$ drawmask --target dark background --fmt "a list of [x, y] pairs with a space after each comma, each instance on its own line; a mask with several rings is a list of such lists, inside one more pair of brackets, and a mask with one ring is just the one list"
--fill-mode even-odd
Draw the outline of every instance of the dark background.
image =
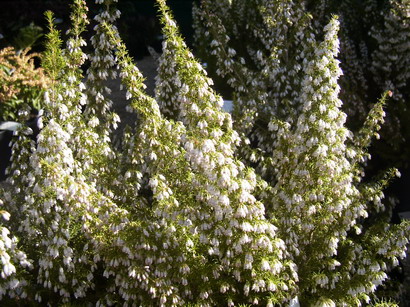
[[[1, 0], [0, 19], [0, 33], [3, 37], [0, 41], [0, 48], [7, 46], [16, 44], [16, 39], [21, 29], [33, 23], [43, 29], [43, 33], [47, 33], [47, 28], [44, 16], [44, 12], [48, 10], [53, 11], [58, 22], [58, 28], [63, 34], [70, 24], [69, 19], [71, 0]], [[122, 13], [117, 25], [124, 41], [126, 43], [131, 55], [138, 59], [148, 54], [146, 46], [152, 46], [159, 51], [161, 44], [161, 32], [155, 4], [155, 0], [119, 0], [117, 6]], [[192, 4], [193, 0], [167, 0], [168, 4], [172, 10], [183, 35], [189, 45], [192, 45]], [[87, 3], [90, 9], [89, 17], [93, 16], [99, 11], [99, 6], [95, 4], [95, 0], [89, 0]], [[33, 50], [42, 51], [42, 39], [39, 39], [33, 47]], [[92, 31], [90, 30], [84, 35], [88, 36], [92, 35]]]

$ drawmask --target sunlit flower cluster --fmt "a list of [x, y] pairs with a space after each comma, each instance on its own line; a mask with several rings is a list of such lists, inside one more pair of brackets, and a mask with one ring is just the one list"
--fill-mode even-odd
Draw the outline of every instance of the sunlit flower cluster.
[[[266, 72], [287, 72], [283, 79], [279, 73], [269, 79], [270, 99], [265, 99], [269, 103], [274, 103], [273, 97], [279, 97], [277, 108], [257, 112], [261, 118], [269, 117], [263, 134], [257, 132], [263, 123], [255, 118], [251, 121], [246, 134], [259, 151], [246, 155], [253, 163], [259, 161], [263, 167], [256, 169], [268, 182], [260, 181], [265, 188], [261, 194], [269, 216], [277, 223], [279, 236], [284, 239], [289, 258], [295, 262], [298, 272], [299, 300], [319, 305], [357, 304], [373, 291], [385, 278], [386, 264], [391, 262], [394, 252], [383, 247], [383, 257], [376, 260], [368, 256], [377, 252], [369, 243], [384, 237], [382, 228], [398, 235], [400, 231], [389, 225], [375, 225], [365, 230], [358, 222], [377, 212], [384, 210], [382, 189], [395, 174], [395, 170], [389, 171], [384, 178], [375, 184], [368, 185], [360, 184], [365, 172], [360, 164], [369, 160], [368, 148], [372, 139], [379, 136], [378, 132], [385, 116], [383, 105], [392, 92], [386, 92], [370, 111], [362, 127], [356, 135], [346, 128], [346, 116], [341, 110], [339, 78], [342, 74], [337, 57], [340, 48], [338, 36], [339, 22], [334, 18], [317, 33], [316, 24], [303, 30], [302, 23], [310, 24], [308, 15], [302, 12], [299, 1], [281, 1], [281, 5], [274, 1], [267, 1], [252, 12], [265, 18], [265, 24], [254, 31], [263, 37], [259, 40], [250, 34], [252, 44], [245, 51], [253, 57], [254, 65], [245, 64], [230, 48], [235, 45], [235, 36], [240, 37], [231, 23], [242, 26], [241, 20], [233, 17], [228, 21], [213, 9], [211, 2], [203, 0], [200, 26], [205, 27], [203, 39], [208, 37], [213, 54], [217, 55], [218, 69], [233, 88], [235, 97], [233, 115], [237, 124], [242, 122], [242, 114], [235, 114], [235, 106], [242, 111], [244, 107], [239, 86], [230, 81], [252, 80], [255, 84], [252, 90], [261, 84], [248, 69], [256, 66], [261, 76]], [[360, 286], [346, 293], [340, 290], [353, 278]], [[252, 53], [252, 48], [260, 42], [265, 42], [268, 47]], [[258, 101], [258, 92], [247, 93], [248, 101]], [[292, 97], [279, 87], [287, 82], [288, 90], [296, 94]], [[295, 37], [285, 37], [288, 30], [293, 28], [297, 33]], [[362, 236], [359, 241], [349, 238], [352, 231]], [[294, 41], [299, 43], [299, 48], [289, 51], [289, 46]], [[363, 263], [359, 275], [356, 267], [359, 263]], [[225, 3], [229, 13], [233, 6]], [[285, 51], [286, 62], [280, 59]], [[298, 22], [291, 23], [293, 15]], [[255, 25], [250, 21], [248, 30]], [[265, 103], [255, 103], [260, 108]], [[281, 15], [290, 18], [283, 21]], [[317, 37], [323, 36], [322, 43]], [[272, 136], [266, 136], [267, 130]], [[271, 157], [266, 156], [271, 150]], [[327, 6], [323, 3], [323, 11]], [[297, 75], [291, 70], [296, 69]]]
[[[254, 64], [267, 68], [262, 77], [246, 68], [235, 50], [227, 46], [230, 37], [225, 36], [221, 20], [212, 19], [220, 33], [211, 44], [218, 55], [226, 51], [221, 75], [239, 74], [230, 81], [238, 90], [237, 109], [232, 116], [222, 110], [223, 99], [212, 88], [213, 82], [183, 41], [171, 13], [164, 0], [157, 0], [165, 39], [160, 57], [155, 97], [146, 94], [142, 75], [132, 60], [114, 24], [119, 15], [111, 0], [96, 1], [101, 7], [91, 41], [95, 51], [86, 57], [81, 49], [86, 44], [80, 36], [87, 23], [85, 1], [75, 0], [68, 40], [64, 49], [48, 13], [50, 29], [44, 63], [45, 71], [55, 79], [44, 98], [45, 107], [40, 113], [40, 132], [35, 142], [30, 138], [32, 130], [24, 126], [16, 133], [8, 183], [12, 188], [0, 192], [4, 205], [0, 213], [5, 222], [0, 225], [0, 297], [50, 304], [75, 301], [98, 305], [183, 306], [190, 304], [205, 306], [248, 304], [274, 306], [279, 305], [360, 306], [387, 277], [386, 272], [405, 256], [409, 227], [405, 223], [394, 225], [382, 223], [365, 227], [360, 223], [371, 215], [384, 210], [382, 190], [396, 173], [393, 169], [375, 184], [362, 184], [363, 170], [359, 164], [368, 159], [367, 148], [383, 120], [383, 98], [372, 110], [360, 133], [354, 136], [345, 126], [346, 116], [341, 110], [338, 79], [342, 73], [336, 58], [339, 49], [337, 17], [330, 20], [321, 39], [314, 37], [312, 29], [302, 30], [309, 20], [298, 1], [261, 1], [260, 14], [268, 29], [265, 34], [252, 32], [263, 44], [249, 51]], [[104, 81], [118, 75], [125, 89], [129, 108], [139, 116], [134, 128], [127, 127], [116, 150], [111, 140], [117, 117], [111, 110], [110, 91]], [[298, 66], [284, 70], [280, 66], [289, 32], [281, 32], [286, 25], [297, 30], [291, 38], [303, 46], [287, 56], [298, 57]], [[249, 160], [268, 161], [256, 169], [242, 157], [244, 153], [259, 155]], [[91, 64], [84, 83], [80, 67], [87, 59]], [[267, 85], [280, 79], [274, 88], [286, 91], [282, 97]], [[234, 2], [216, 5], [227, 14]], [[281, 27], [275, 27], [271, 18], [283, 15]], [[247, 12], [245, 2], [238, 1], [239, 12]], [[264, 113], [263, 128], [254, 128]], [[270, 49], [275, 43], [282, 47]]]

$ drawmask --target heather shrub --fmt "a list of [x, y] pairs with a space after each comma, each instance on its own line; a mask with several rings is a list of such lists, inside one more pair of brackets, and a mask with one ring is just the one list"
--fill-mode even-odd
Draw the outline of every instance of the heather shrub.
[[[49, 32], [42, 66], [53, 81], [45, 94], [40, 124], [41, 130], [35, 143], [30, 137], [31, 130], [23, 126], [14, 139], [8, 190], [0, 190], [4, 211], [2, 246], [8, 256], [0, 259], [3, 270], [0, 286], [4, 302], [56, 305], [75, 302], [97, 305], [131, 305], [154, 306], [277, 305], [359, 306], [370, 301], [376, 288], [387, 279], [386, 273], [404, 257], [410, 229], [408, 223], [393, 225], [382, 218], [376, 223], [365, 223], [384, 211], [382, 190], [397, 173], [393, 168], [378, 182], [362, 183], [363, 168], [371, 138], [376, 134], [383, 119], [383, 106], [388, 96], [387, 92], [370, 112], [361, 130], [355, 135], [345, 127], [346, 116], [341, 110], [338, 80], [341, 72], [336, 57], [338, 50], [338, 20], [333, 17], [325, 28], [322, 40], [312, 37], [305, 42], [307, 61], [301, 59], [300, 85], [294, 112], [286, 113], [279, 100], [274, 101], [265, 121], [264, 135], [270, 136], [264, 142], [249, 143], [248, 132], [260, 135], [254, 125], [259, 105], [246, 102], [235, 110], [237, 121], [221, 109], [223, 101], [212, 87], [213, 83], [185, 43], [164, 0], [157, 0], [165, 39], [159, 62], [155, 98], [146, 94], [142, 75], [129, 55], [114, 22], [120, 15], [113, 0], [96, 0], [101, 6], [91, 40], [93, 52], [85, 56], [81, 48], [87, 43], [81, 36], [88, 23], [86, 2], [82, 0], [73, 0], [71, 20], [73, 24], [65, 48], [53, 23], [53, 14], [47, 13]], [[119, 118], [113, 111], [105, 79], [120, 77], [130, 104], [129, 109], [137, 114], [135, 128], [126, 128], [119, 145], [113, 146], [112, 136]], [[266, 88], [252, 89], [254, 75], [243, 69], [243, 85], [243, 98], [262, 93]], [[81, 69], [86, 60], [90, 63], [86, 74]], [[264, 97], [270, 105], [270, 95]], [[222, 51], [225, 44], [217, 44]]]
[[[325, 26], [335, 14], [339, 16], [340, 28], [339, 35], [340, 51], [337, 57], [343, 72], [338, 83], [341, 88], [340, 97], [343, 102], [343, 110], [348, 115], [347, 126], [357, 133], [368, 113], [383, 92], [390, 90], [392, 94], [391, 102], [386, 106], [387, 118], [380, 132], [383, 137], [376, 141], [371, 151], [381, 165], [398, 166], [408, 169], [409, 145], [408, 105], [409, 97], [408, 87], [409, 77], [407, 64], [410, 58], [408, 42], [409, 1], [395, 0], [368, 0], [364, 1], [348, 0], [269, 1], [254, 0], [250, 1], [218, 1], [218, 5], [204, 1], [197, 1], [194, 10], [194, 22], [197, 52], [202, 61], [207, 62], [207, 69], [217, 82], [217, 87], [223, 90], [226, 97], [234, 99], [236, 105], [253, 105], [257, 108], [256, 125], [251, 124], [253, 132], [246, 132], [253, 142], [260, 140], [270, 140], [263, 132], [267, 122], [265, 114], [269, 106], [278, 116], [296, 111], [302, 72], [299, 68], [310, 53], [309, 40], [323, 37]], [[253, 73], [252, 86], [242, 85], [248, 79], [242, 77], [244, 68], [248, 73]], [[283, 111], [277, 109], [277, 100], [286, 106]], [[243, 88], [254, 92], [249, 99]], [[380, 170], [376, 163], [370, 163], [375, 170]], [[244, 113], [239, 112], [235, 117], [235, 121]], [[261, 141], [258, 147], [266, 146]], [[218, 50], [221, 43], [224, 50]], [[264, 99], [267, 94], [271, 99]]]

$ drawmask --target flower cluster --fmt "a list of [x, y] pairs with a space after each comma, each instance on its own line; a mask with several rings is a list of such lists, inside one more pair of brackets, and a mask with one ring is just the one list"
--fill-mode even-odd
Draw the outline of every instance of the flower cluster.
[[[1, 217], [2, 221], [0, 225], [1, 238], [0, 239], [0, 264], [1, 270], [0, 274], [1, 278], [0, 283], [0, 301], [6, 293], [11, 297], [26, 297], [27, 293], [20, 291], [21, 287], [25, 285], [26, 281], [20, 272], [17, 273], [16, 266], [18, 266], [20, 270], [27, 268], [32, 268], [32, 263], [27, 259], [27, 255], [17, 247], [18, 242], [16, 237], [10, 237], [10, 230], [6, 227], [3, 226], [3, 219], [6, 223], [10, 218], [10, 213], [4, 210], [0, 210]], [[0, 198], [0, 206], [3, 206], [3, 202]]]
[[[225, 10], [215, 10], [212, 1], [202, 1], [202, 18], [207, 27], [203, 35], [209, 39], [212, 49], [211, 54], [215, 55], [218, 69], [217, 73], [226, 78], [227, 82], [233, 89], [235, 128], [245, 134], [244, 139], [256, 144], [256, 148], [268, 154], [272, 153], [275, 137], [267, 131], [267, 127], [272, 118], [293, 122], [298, 114], [300, 107], [301, 84], [303, 77], [303, 65], [314, 46], [313, 31], [310, 24], [310, 17], [306, 12], [304, 4], [298, 1], [253, 1], [249, 4], [244, 1], [240, 1], [230, 4], [225, 3]], [[252, 151], [245, 151], [244, 156], [251, 160], [259, 160], [257, 155], [251, 158]], [[246, 21], [237, 15], [237, 11], [243, 11], [244, 16], [249, 16], [250, 20]], [[248, 40], [253, 42], [247, 45], [245, 49], [241, 48], [242, 42]], [[244, 32], [250, 37], [244, 38]], [[232, 18], [226, 18], [227, 14]]]
[[[407, 64], [409, 58], [408, 43], [408, 23], [409, 2], [400, 0], [380, 1], [375, 0], [357, 1], [344, 0], [292, 1], [223, 1], [217, 6], [211, 1], [204, 0], [200, 8], [194, 10], [195, 35], [201, 58], [208, 63], [208, 71], [210, 75], [221, 74], [224, 78], [224, 85], [217, 84], [218, 88], [231, 87], [232, 96], [227, 96], [234, 101], [234, 108], [247, 111], [234, 113], [237, 131], [241, 132], [246, 127], [244, 139], [248, 137], [252, 144], [253, 152], [246, 147], [242, 148], [242, 155], [249, 161], [262, 164], [260, 169], [266, 169], [267, 158], [264, 152], [271, 152], [272, 136], [266, 133], [266, 128], [271, 118], [266, 114], [272, 114], [281, 119], [294, 118], [294, 112], [298, 113], [300, 105], [299, 97], [303, 78], [303, 63], [311, 52], [313, 37], [323, 37], [323, 29], [333, 15], [338, 15], [341, 23], [340, 39], [341, 51], [338, 56], [343, 73], [339, 81], [341, 88], [340, 97], [344, 103], [343, 109], [349, 116], [346, 124], [354, 131], [358, 131], [375, 101], [386, 91], [391, 90], [394, 103], [390, 104], [386, 123], [381, 131], [382, 138], [372, 150], [383, 160], [383, 165], [407, 167], [409, 131], [406, 119], [409, 115], [407, 103], [409, 95], [407, 83], [409, 79]], [[252, 84], [245, 85], [247, 80], [251, 80]], [[252, 92], [245, 95], [243, 90]]]
[[[253, 62], [249, 65], [238, 56], [244, 50], [234, 43], [244, 32], [232, 30], [231, 22], [241, 27], [241, 19], [230, 18], [226, 23], [208, 0], [203, 0], [202, 4], [204, 36], [210, 36], [212, 52], [218, 55], [217, 67], [227, 78], [227, 83], [232, 86], [236, 98], [243, 94], [239, 85], [241, 78], [255, 83], [251, 90], [257, 88], [261, 83], [251, 70], [256, 68], [260, 76], [267, 72], [274, 74], [263, 93], [270, 92], [266, 102], [256, 104], [254, 110], [270, 104], [271, 108], [255, 113], [261, 118], [269, 116], [263, 134], [256, 131], [261, 128], [262, 120], [252, 120], [246, 134], [262, 155], [244, 155], [254, 162], [260, 161], [258, 172], [266, 181], [260, 181], [260, 195], [270, 217], [278, 225], [279, 236], [284, 239], [290, 259], [296, 264], [298, 274], [299, 300], [305, 303], [318, 304], [323, 301], [338, 305], [356, 305], [368, 300], [369, 296], [386, 277], [392, 259], [398, 257], [393, 246], [382, 248], [383, 253], [371, 258], [377, 252], [369, 242], [374, 242], [383, 236], [381, 228], [397, 235], [399, 230], [386, 224], [363, 228], [363, 221], [386, 209], [381, 201], [383, 197], [382, 188], [395, 174], [395, 170], [389, 171], [384, 179], [368, 185], [362, 184], [364, 174], [363, 163], [369, 160], [368, 150], [372, 137], [379, 137], [378, 131], [385, 115], [383, 108], [385, 101], [392, 93], [388, 91], [371, 109], [361, 129], [355, 135], [345, 127], [346, 115], [341, 110], [339, 78], [342, 74], [337, 56], [340, 48], [338, 39], [339, 21], [334, 17], [322, 30], [319, 23], [311, 23], [309, 16], [302, 12], [303, 3], [296, 1], [265, 1], [255, 1], [262, 5], [252, 11], [265, 22], [253, 32], [254, 22], [247, 24], [251, 44], [244, 52]], [[238, 99], [233, 102], [239, 110], [245, 109], [242, 101]], [[258, 92], [248, 93], [248, 98], [258, 102]], [[239, 114], [233, 113], [236, 124], [241, 123], [243, 114]], [[261, 43], [269, 48], [262, 48], [255, 53], [250, 50]], [[323, 14], [327, 9], [326, 1], [318, 1]], [[343, 291], [351, 281], [355, 280], [355, 287], [348, 291]], [[405, 233], [409, 229], [404, 222], [400, 227]], [[235, 5], [225, 3], [228, 13]], [[299, 47], [288, 49], [295, 42], [299, 42]], [[273, 107], [274, 97], [278, 97], [277, 107]], [[239, 51], [226, 51], [236, 46]], [[361, 274], [357, 273], [357, 266], [362, 267]], [[286, 72], [282, 79], [280, 72]], [[266, 136], [266, 130], [273, 136]], [[308, 27], [302, 28], [303, 21]], [[285, 89], [279, 84], [286, 84]], [[254, 34], [260, 33], [261, 38]]]
[[[87, 8], [83, 0], [75, 0], [71, 17], [73, 23], [66, 45], [63, 49], [51, 15], [47, 13], [50, 28], [43, 66], [53, 81], [45, 96], [40, 122], [41, 130], [35, 143], [30, 137], [32, 130], [24, 126], [16, 133], [8, 183], [12, 188], [0, 191], [5, 210], [0, 212], [9, 224], [0, 227], [1, 277], [0, 294], [12, 300], [53, 304], [74, 301], [103, 305], [181, 306], [192, 304], [204, 306], [248, 304], [273, 306], [278, 305], [360, 306], [386, 278], [386, 272], [404, 257], [410, 229], [407, 223], [391, 225], [386, 221], [369, 225], [362, 223], [370, 216], [384, 210], [382, 190], [396, 173], [394, 169], [378, 182], [362, 184], [363, 171], [360, 165], [367, 157], [367, 147], [383, 119], [384, 98], [372, 109], [362, 130], [356, 136], [345, 127], [346, 115], [342, 112], [338, 81], [341, 71], [336, 57], [339, 49], [337, 17], [330, 20], [321, 39], [313, 35], [313, 26], [302, 32], [309, 19], [299, 1], [251, 1], [259, 14], [251, 17], [269, 26], [265, 36], [253, 29], [263, 47], [255, 46], [249, 58], [237, 61], [238, 52], [231, 48], [220, 19], [215, 13], [211, 19], [220, 30], [212, 45], [218, 54], [226, 53], [222, 74], [238, 74], [230, 81], [238, 90], [234, 116], [222, 111], [222, 99], [212, 87], [212, 81], [182, 39], [171, 13], [164, 0], [157, 0], [165, 39], [158, 72], [155, 98], [146, 94], [142, 74], [135, 65], [113, 24], [119, 14], [110, 0], [96, 0], [101, 6], [92, 40], [95, 51], [87, 57], [81, 50], [85, 43], [80, 35], [87, 24]], [[111, 140], [117, 117], [112, 111], [105, 80], [118, 75], [126, 89], [131, 109], [139, 116], [134, 128], [126, 128], [116, 152]], [[270, 162], [263, 164], [271, 178], [240, 157], [253, 150], [261, 152]], [[246, 60], [267, 69], [262, 76], [242, 65]], [[296, 56], [298, 65], [287, 70], [280, 67], [281, 60]], [[226, 1], [216, 5], [228, 13], [236, 2]], [[87, 59], [91, 64], [84, 84], [81, 66]], [[282, 98], [267, 85], [279, 79], [275, 87], [286, 92]], [[272, 17], [283, 15], [282, 28], [277, 28]], [[291, 52], [285, 47], [288, 40], [301, 47]], [[238, 8], [244, 15], [249, 7], [238, 0]], [[260, 113], [264, 111], [263, 128], [258, 126]], [[286, 25], [293, 30], [282, 32]], [[240, 112], [254, 112], [249, 116]]]

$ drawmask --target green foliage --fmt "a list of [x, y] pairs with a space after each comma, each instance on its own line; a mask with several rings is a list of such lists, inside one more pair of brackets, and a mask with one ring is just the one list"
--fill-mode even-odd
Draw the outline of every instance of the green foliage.
[[48, 28], [49, 32], [46, 36], [46, 49], [43, 54], [43, 61], [42, 66], [50, 76], [51, 80], [58, 80], [60, 74], [65, 64], [61, 48], [62, 42], [59, 31], [55, 29], [54, 17], [52, 11], [48, 11], [44, 13], [48, 24]]
[[[232, 94], [241, 106], [248, 100], [238, 89], [242, 85], [234, 84], [232, 79], [247, 79], [239, 76], [244, 68], [237, 68], [239, 62], [243, 61], [247, 69], [255, 73], [253, 88], [257, 88], [266, 83], [260, 95], [267, 94], [280, 100], [282, 104], [296, 103], [297, 89], [301, 81], [298, 77], [298, 73], [293, 71], [310, 52], [302, 48], [307, 38], [315, 36], [322, 37], [324, 27], [335, 13], [340, 16], [341, 28], [339, 36], [340, 40], [340, 52], [338, 56], [343, 73], [339, 82], [341, 89], [340, 97], [344, 103], [343, 110], [349, 115], [347, 124], [354, 131], [358, 131], [375, 101], [386, 91], [392, 91], [392, 102], [386, 108], [387, 115], [386, 122], [381, 131], [382, 139], [376, 142], [371, 151], [381, 163], [389, 166], [408, 167], [410, 130], [407, 119], [409, 115], [408, 71], [410, 55], [408, 48], [408, 23], [409, 0], [350, 0], [268, 1], [256, 0], [254, 1], [219, 1], [217, 6], [202, 0], [202, 9], [197, 9], [194, 18], [199, 55], [208, 65], [208, 70], [211, 76], [220, 74], [224, 79], [217, 78], [216, 88], [224, 89], [225, 97], [229, 98]], [[263, 117], [266, 112], [267, 98], [255, 103], [259, 109], [254, 130], [267, 125]], [[229, 55], [227, 44], [224, 51], [218, 51], [218, 46], [210, 46], [211, 40], [225, 43], [229, 42], [229, 46], [235, 50], [236, 55]], [[248, 134], [253, 142], [270, 139], [260, 130]], [[301, 32], [305, 33], [303, 40], [291, 36]], [[276, 67], [267, 67], [273, 58], [277, 62]], [[297, 26], [304, 19], [306, 29]], [[268, 70], [275, 78], [265, 78]], [[256, 50], [260, 51], [261, 61], [256, 58]], [[232, 61], [233, 72], [226, 67]], [[274, 110], [277, 116], [281, 116], [281, 110]], [[272, 68], [276, 70], [278, 74], [272, 74]], [[302, 8], [303, 12], [297, 13], [298, 9]], [[263, 59], [271, 59], [264, 64]], [[226, 90], [226, 86], [230, 86], [231, 90]], [[267, 99], [272, 104], [273, 98]], [[247, 113], [252, 117], [252, 111]], [[213, 27], [206, 24], [211, 22]]]
[[38, 26], [33, 23], [28, 24], [30, 25], [20, 28], [16, 36], [14, 37], [13, 42], [13, 46], [18, 50], [22, 50], [24, 49], [33, 47], [43, 35], [43, 29], [39, 26]]
[[[404, 255], [410, 231], [409, 222], [393, 225], [384, 220], [376, 224], [365, 222], [385, 209], [382, 190], [397, 171], [393, 170], [377, 182], [364, 184], [362, 167], [371, 138], [380, 128], [386, 95], [372, 109], [362, 130], [356, 136], [347, 129], [339, 98], [338, 19], [333, 16], [317, 37], [301, 2], [283, 1], [251, 2], [252, 8], [251, 20], [268, 24], [268, 31], [254, 34], [260, 41], [247, 59], [237, 59], [220, 19], [214, 14], [209, 25], [217, 36], [212, 44], [217, 54], [224, 55], [224, 72], [237, 92], [234, 119], [221, 109], [223, 103], [202, 66], [187, 47], [164, 0], [157, 1], [165, 39], [159, 65], [155, 98], [146, 94], [142, 75], [130, 57], [115, 25], [119, 14], [112, 0], [96, 0], [101, 6], [91, 40], [94, 50], [87, 56], [81, 51], [85, 43], [81, 35], [87, 25], [85, 1], [74, 0], [71, 17], [73, 25], [64, 48], [50, 12], [46, 14], [50, 28], [43, 63], [44, 68], [53, 81], [45, 94], [39, 134], [36, 143], [30, 139], [31, 130], [23, 126], [14, 139], [8, 190], [0, 190], [0, 197], [4, 202], [1, 245], [8, 257], [0, 260], [2, 292], [13, 302], [57, 305], [77, 303], [81, 304], [163, 306], [268, 305], [359, 306], [370, 301], [371, 296]], [[126, 128], [119, 147], [114, 147], [111, 138], [119, 118], [112, 110], [105, 81], [118, 75], [126, 89], [131, 110], [139, 115], [134, 129]], [[282, 81], [274, 86], [285, 91], [283, 103], [268, 84], [279, 76]], [[298, 67], [281, 70], [279, 62], [297, 56]], [[87, 58], [90, 62], [85, 84], [81, 67]], [[283, 11], [290, 14], [275, 25], [272, 16], [282, 16]], [[277, 47], [267, 44], [281, 32]], [[255, 66], [266, 67], [265, 73], [259, 77]], [[9, 232], [21, 239], [11, 244]], [[208, 1], [203, 12], [213, 9]], [[245, 155], [259, 153], [255, 159]], [[254, 67], [243, 65], [252, 60]]]
[[[325, 24], [329, 22], [331, 12], [343, 13], [342, 25], [357, 26], [354, 16], [361, 15], [355, 9], [359, 4], [354, 1], [346, 1], [341, 4], [330, 1], [310, 1], [308, 6], [314, 16], [312, 20], [304, 8], [304, 1], [224, 1], [217, 7], [210, 1], [203, 0], [201, 8], [197, 13], [198, 43], [211, 46], [204, 55], [207, 62], [213, 60], [217, 62], [216, 72], [225, 78], [227, 84], [232, 87], [234, 100], [234, 116], [237, 129], [244, 132], [243, 138], [245, 142], [249, 139], [250, 148], [242, 147], [242, 156], [257, 165], [260, 173], [266, 180], [271, 181], [283, 199], [287, 189], [291, 192], [284, 200], [290, 205], [295, 194], [302, 195], [301, 210], [311, 201], [304, 199], [303, 195], [311, 196], [312, 191], [317, 191], [324, 187], [323, 178], [315, 183], [315, 174], [329, 173], [323, 164], [331, 163], [328, 155], [327, 162], [317, 164], [314, 160], [315, 152], [311, 152], [304, 158], [303, 153], [306, 147], [331, 149], [334, 136], [325, 133], [326, 127], [324, 116], [330, 109], [325, 94], [329, 89], [334, 89], [338, 96], [339, 86], [328, 83], [339, 76], [330, 77], [338, 64], [330, 66], [330, 57], [324, 63], [318, 50], [327, 50], [326, 45], [316, 45], [319, 39], [328, 40]], [[343, 181], [352, 176], [359, 182], [363, 180], [364, 170], [360, 165], [371, 157], [368, 153], [371, 139], [379, 136], [380, 124], [384, 122], [384, 114], [383, 108], [387, 95], [393, 92], [385, 92], [381, 100], [373, 106], [367, 115], [367, 106], [363, 109], [363, 104], [355, 104], [346, 94], [352, 94], [344, 87], [340, 96], [347, 99], [345, 105], [358, 112], [364, 111], [362, 127], [356, 117], [356, 136], [349, 132], [349, 137], [345, 140], [347, 157], [353, 167], [352, 173], [344, 177]], [[379, 184], [372, 191], [380, 196], [366, 194], [359, 184], [353, 184], [363, 191], [362, 200], [383, 198]], [[288, 217], [300, 228], [303, 223], [303, 213], [297, 213], [295, 217]], [[364, 73], [350, 73], [347, 80], [353, 84], [361, 84], [355, 79]], [[308, 128], [309, 122], [305, 123], [308, 117], [311, 123], [319, 122], [319, 134]], [[361, 69], [366, 65], [347, 61], [340, 65]], [[316, 102], [319, 107], [320, 114], [310, 114], [310, 110]], [[336, 41], [333, 57], [337, 55], [340, 43]], [[283, 206], [273, 206], [272, 211], [276, 214]], [[278, 160], [271, 160], [270, 153], [271, 149]], [[290, 221], [283, 227], [288, 235]], [[242, 19], [242, 14], [253, 16], [248, 19]], [[310, 63], [318, 63], [315, 69], [310, 68]], [[276, 175], [272, 178], [271, 168], [275, 169]], [[334, 164], [339, 167], [343, 164], [340, 160]], [[311, 86], [313, 94], [305, 92]], [[343, 52], [340, 58], [344, 59], [348, 55]], [[359, 93], [359, 97], [368, 97], [367, 94]], [[346, 78], [339, 83], [345, 87]], [[300, 177], [301, 183], [297, 184], [296, 177]], [[346, 51], [346, 45], [342, 45], [342, 52]], [[348, 146], [352, 138], [354, 147]], [[302, 189], [303, 193], [296, 193], [298, 188]], [[346, 36], [345, 27], [341, 34]], [[313, 237], [306, 241], [311, 244]], [[319, 72], [324, 68], [324, 76]], [[314, 184], [310, 187], [306, 187], [310, 182]], [[283, 216], [293, 216], [289, 212]], [[333, 184], [338, 180], [332, 177]], [[306, 261], [301, 260], [302, 268]], [[284, 162], [283, 168], [277, 168]], [[246, 84], [249, 79], [253, 84]], [[320, 169], [314, 170], [315, 164]], [[268, 194], [267, 198], [271, 199], [272, 195]], [[336, 201], [333, 194], [332, 203]], [[297, 209], [290, 207], [291, 212]], [[342, 105], [339, 100], [338, 109]], [[235, 14], [239, 11], [241, 16]], [[304, 101], [308, 103], [305, 108]], [[270, 134], [272, 130], [277, 133]]]

